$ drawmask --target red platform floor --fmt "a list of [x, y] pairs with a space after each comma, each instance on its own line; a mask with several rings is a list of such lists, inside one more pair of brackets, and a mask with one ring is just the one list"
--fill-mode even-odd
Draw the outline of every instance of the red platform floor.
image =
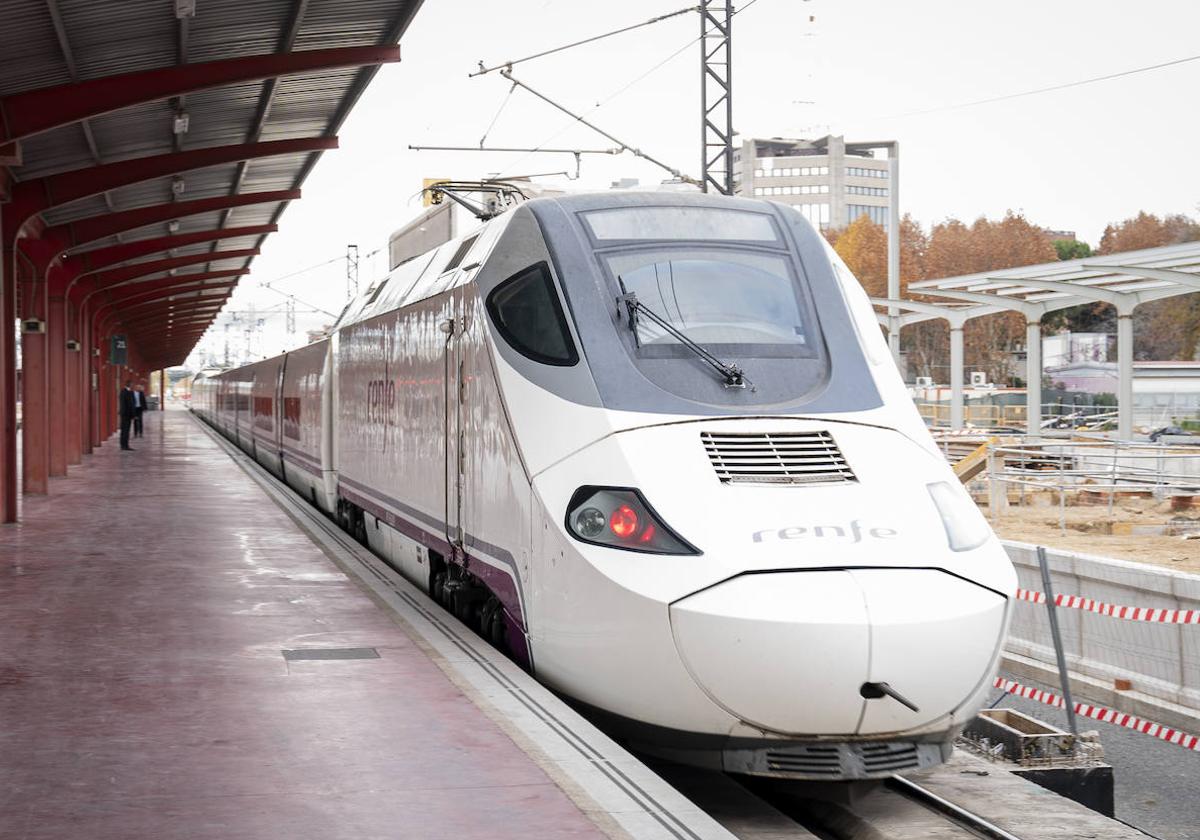
[[[149, 414], [145, 436], [129, 454], [118, 451], [115, 438], [52, 487], [52, 496], [25, 500], [22, 525], [0, 527], [0, 839], [84, 838], [88, 840], [408, 838], [601, 837], [601, 833], [543, 770], [469, 700], [386, 613], [356, 587], [184, 411]], [[285, 662], [283, 649], [375, 647], [379, 659]]]

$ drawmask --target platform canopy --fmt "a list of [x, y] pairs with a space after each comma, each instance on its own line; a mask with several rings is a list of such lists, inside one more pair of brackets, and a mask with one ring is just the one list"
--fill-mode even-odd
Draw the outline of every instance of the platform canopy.
[[[1176, 245], [911, 283], [908, 292], [954, 301], [943, 316], [953, 325], [962, 320], [963, 302], [1023, 313], [1027, 323], [1027, 397], [1029, 432], [1036, 435], [1040, 430], [1041, 404], [1041, 318], [1048, 312], [1088, 303], [1108, 303], [1115, 308], [1118, 320], [1118, 435], [1122, 440], [1132, 438], [1133, 313], [1140, 304], [1179, 295], [1200, 292], [1200, 241]], [[952, 406], [952, 417], [962, 418], [961, 387], [964, 373], [961, 352], [951, 370], [952, 397], [957, 390], [957, 406]], [[896, 300], [895, 305], [930, 315], [930, 304]], [[979, 310], [972, 317], [989, 313]], [[884, 315], [880, 323], [889, 323]]]
[[421, 0], [9, 0], [0, 6], [0, 408], [4, 443], [0, 450], [0, 522], [15, 517], [15, 315], [21, 319], [25, 491], [45, 492], [48, 475], [60, 475], [109, 433], [117, 381], [181, 363], [213, 320], [323, 153], [337, 146], [336, 132], [381, 64], [400, 60], [399, 42]]

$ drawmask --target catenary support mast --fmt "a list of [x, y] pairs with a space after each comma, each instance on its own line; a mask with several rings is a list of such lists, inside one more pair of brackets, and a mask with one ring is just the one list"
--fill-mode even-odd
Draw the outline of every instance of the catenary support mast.
[[734, 194], [732, 100], [732, 21], [734, 13], [732, 0], [702, 0], [700, 7], [701, 27], [701, 113], [702, 189], [728, 195]]

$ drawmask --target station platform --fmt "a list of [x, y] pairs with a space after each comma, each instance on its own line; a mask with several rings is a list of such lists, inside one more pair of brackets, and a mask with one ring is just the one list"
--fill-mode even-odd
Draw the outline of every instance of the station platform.
[[730, 837], [725, 830], [545, 690], [345, 537], [277, 494], [254, 468], [184, 410], [148, 413], [144, 438], [133, 440], [134, 452], [119, 452], [114, 438], [43, 497], [26, 497], [22, 524], [0, 527], [0, 838], [187, 839], [244, 838], [451, 838]]

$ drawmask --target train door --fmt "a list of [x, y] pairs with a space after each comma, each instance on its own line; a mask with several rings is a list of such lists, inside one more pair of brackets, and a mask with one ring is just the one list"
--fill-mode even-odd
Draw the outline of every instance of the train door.
[[466, 472], [468, 449], [466, 437], [467, 427], [467, 373], [470, 369], [468, 356], [471, 351], [468, 332], [471, 328], [465, 301], [465, 289], [461, 287], [450, 291], [448, 313], [442, 325], [445, 340], [444, 365], [445, 410], [443, 436], [445, 491], [445, 535], [455, 557], [461, 559], [465, 553], [465, 531], [464, 510], [467, 492]]

